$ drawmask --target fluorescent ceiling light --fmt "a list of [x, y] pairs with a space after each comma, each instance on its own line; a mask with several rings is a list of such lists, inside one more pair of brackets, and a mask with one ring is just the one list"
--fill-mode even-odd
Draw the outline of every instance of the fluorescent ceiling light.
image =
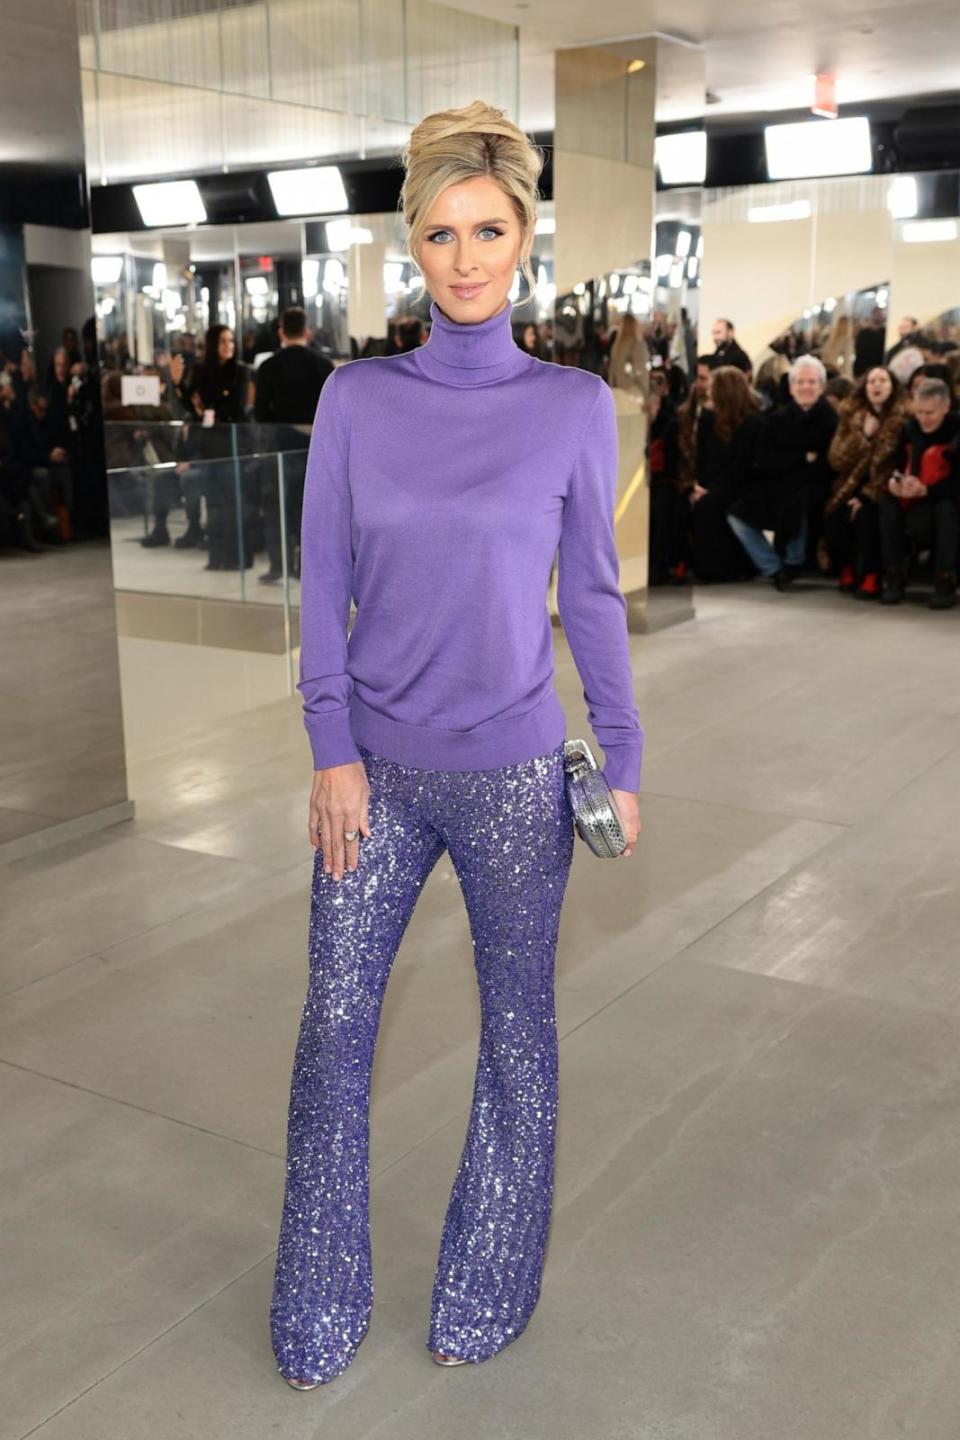
[[832, 121], [822, 120], [767, 126], [764, 131], [768, 174], [770, 180], [787, 179], [870, 172], [873, 163], [869, 121], [866, 117], [852, 117]]
[[958, 222], [953, 219], [942, 219], [939, 220], [916, 221], [904, 224], [902, 228], [902, 239], [908, 243], [930, 243], [955, 241], [958, 237]]
[[676, 288], [680, 286], [683, 280], [684, 266], [682, 261], [678, 260], [672, 266], [669, 275], [669, 279], [668, 283], [671, 288]]
[[657, 276], [662, 277], [668, 275], [673, 264], [674, 257], [670, 254], [665, 253], [657, 256], [655, 260], [655, 272]]
[[348, 216], [342, 219], [328, 220], [325, 227], [328, 250], [335, 251], [346, 250], [352, 245], [373, 243], [373, 235], [370, 229], [354, 225]]
[[655, 140], [655, 162], [659, 170], [662, 182], [666, 185], [693, 184], [704, 184], [706, 172], [706, 132], [701, 130], [658, 136]]
[[811, 212], [811, 203], [807, 199], [788, 203], [753, 207], [748, 208], [747, 217], [749, 223], [772, 223], [794, 221], [810, 218]]
[[100, 255], [93, 255], [91, 263], [92, 280], [95, 285], [110, 285], [119, 282], [123, 269], [124, 261], [122, 256]]
[[687, 276], [689, 280], [695, 279], [697, 273], [699, 262], [696, 256], [691, 256], [687, 262]]
[[317, 166], [268, 172], [267, 176], [277, 213], [281, 216], [311, 215], [347, 210], [348, 202], [340, 171], [337, 166]]
[[148, 227], [183, 225], [202, 223], [207, 220], [207, 215], [196, 181], [184, 180], [133, 185], [133, 193], [144, 224]]
[[916, 216], [918, 209], [918, 194], [916, 177], [909, 175], [899, 175], [892, 180], [889, 188], [887, 201], [889, 209], [894, 218], [908, 219]]
[[692, 242], [692, 235], [690, 231], [682, 230], [678, 233], [676, 244], [676, 256], [683, 258], [689, 255]]
[[555, 234], [556, 230], [556, 221], [555, 217], [549, 216], [544, 216], [537, 219], [535, 226], [535, 234], [540, 235]]
[[249, 295], [254, 296], [262, 296], [269, 294], [269, 288], [266, 276], [255, 275], [245, 278], [245, 287]]

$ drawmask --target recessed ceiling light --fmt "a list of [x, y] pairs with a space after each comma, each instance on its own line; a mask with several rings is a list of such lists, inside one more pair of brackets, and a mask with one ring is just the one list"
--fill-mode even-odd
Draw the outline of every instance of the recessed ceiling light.
[[267, 172], [267, 176], [278, 216], [315, 215], [346, 210], [348, 202], [340, 170], [335, 164]]
[[144, 224], [152, 228], [206, 222], [207, 215], [197, 184], [192, 179], [179, 181], [159, 182], [133, 185], [133, 193]]
[[867, 118], [863, 116], [832, 120], [819, 120], [767, 126], [764, 131], [768, 176], [770, 180], [804, 178], [869, 172], [873, 165], [870, 126]]

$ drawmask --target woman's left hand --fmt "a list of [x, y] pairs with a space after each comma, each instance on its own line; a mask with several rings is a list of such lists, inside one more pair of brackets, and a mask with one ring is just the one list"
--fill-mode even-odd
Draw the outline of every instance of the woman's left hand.
[[618, 816], [627, 839], [627, 845], [618, 858], [626, 858], [632, 854], [642, 827], [640, 815], [638, 794], [637, 793], [611, 787], [611, 796]]

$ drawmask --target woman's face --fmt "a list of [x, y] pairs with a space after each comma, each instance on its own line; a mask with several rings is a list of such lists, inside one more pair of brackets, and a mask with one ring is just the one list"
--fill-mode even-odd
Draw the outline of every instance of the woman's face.
[[220, 335], [218, 343], [218, 358], [221, 363], [228, 361], [233, 357], [235, 350], [235, 337], [233, 331], [229, 329], [225, 329]]
[[876, 410], [880, 410], [889, 399], [892, 393], [893, 387], [892, 381], [886, 370], [882, 368], [875, 368], [869, 373], [866, 384], [866, 395], [871, 406]]
[[438, 196], [426, 220], [418, 258], [429, 291], [441, 310], [452, 320], [462, 323], [481, 322], [504, 310], [521, 256], [521, 228], [510, 199], [491, 177], [483, 176], [449, 186]]

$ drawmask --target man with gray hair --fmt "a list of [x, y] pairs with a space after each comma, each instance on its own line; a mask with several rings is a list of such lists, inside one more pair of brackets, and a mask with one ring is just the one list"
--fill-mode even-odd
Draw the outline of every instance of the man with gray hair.
[[[821, 361], [812, 355], [801, 355], [789, 369], [790, 402], [784, 408], [770, 412], [764, 422], [756, 450], [757, 474], [754, 484], [730, 508], [726, 519], [758, 570], [782, 592], [802, 570], [810, 541], [818, 534], [833, 476], [826, 457], [838, 422], [836, 412], [824, 397], [826, 371]], [[773, 546], [765, 537], [764, 530], [774, 531]]]
[[928, 605], [933, 609], [950, 609], [956, 604], [958, 557], [960, 546], [960, 419], [951, 408], [950, 388], [939, 378], [920, 382], [913, 400], [913, 415], [904, 428], [886, 495], [881, 498], [880, 519], [884, 572], [881, 604], [893, 605], [903, 601], [909, 567], [908, 544], [913, 551], [932, 550], [933, 559], [933, 594]]

